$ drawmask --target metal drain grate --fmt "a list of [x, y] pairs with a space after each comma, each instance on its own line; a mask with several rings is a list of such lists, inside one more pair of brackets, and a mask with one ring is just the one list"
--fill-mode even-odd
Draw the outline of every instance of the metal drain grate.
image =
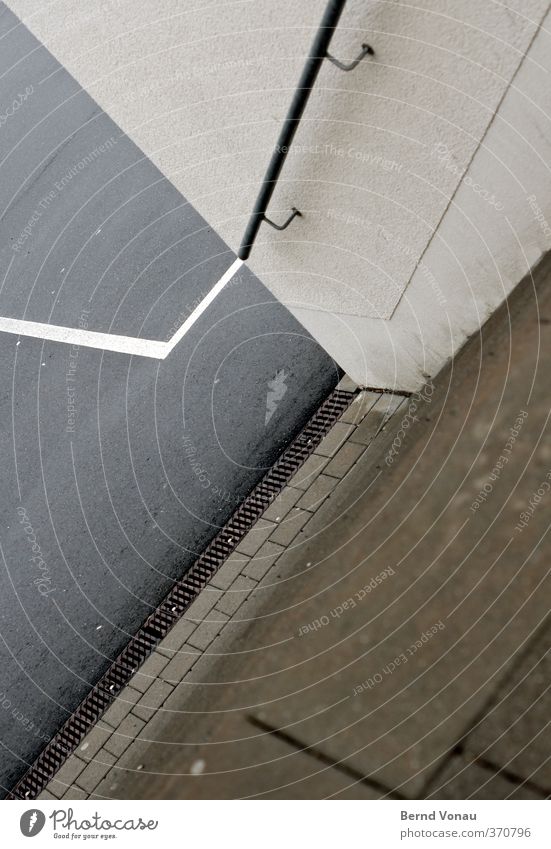
[[183, 578], [176, 583], [165, 599], [151, 615], [72, 715], [47, 745], [29, 769], [8, 795], [8, 799], [35, 799], [88, 732], [114, 700], [141, 665], [179, 619], [246, 534], [316, 447], [355, 397], [355, 393], [335, 390], [321, 406], [303, 430], [276, 462], [247, 498], [237, 509], [226, 525], [211, 542]]

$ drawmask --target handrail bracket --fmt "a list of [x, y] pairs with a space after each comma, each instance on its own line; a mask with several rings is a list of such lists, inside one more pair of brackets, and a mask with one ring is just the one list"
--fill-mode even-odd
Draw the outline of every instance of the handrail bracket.
[[373, 56], [375, 52], [371, 46], [367, 44], [363, 44], [361, 53], [359, 55], [355, 60], [349, 63], [343, 63], [330, 54], [326, 52], [326, 58], [343, 71], [347, 72], [353, 70], [367, 55]]
[[298, 216], [301, 217], [302, 213], [294, 207], [292, 207], [292, 211], [290, 215], [285, 222], [281, 226], [270, 220], [264, 213], [263, 220], [272, 227], [277, 230], [282, 231], [286, 229], [290, 224], [294, 218]]

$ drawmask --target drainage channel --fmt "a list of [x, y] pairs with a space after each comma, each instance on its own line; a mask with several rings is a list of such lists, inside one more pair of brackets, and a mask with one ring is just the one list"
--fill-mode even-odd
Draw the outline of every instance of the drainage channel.
[[40, 794], [66, 760], [76, 749], [84, 737], [115, 699], [155, 648], [177, 622], [244, 537], [314, 450], [355, 397], [355, 393], [336, 389], [325, 401], [293, 442], [283, 453], [181, 580], [177, 581], [164, 600], [149, 617], [75, 711], [45, 747], [31, 766], [7, 796], [7, 799], [34, 799]]

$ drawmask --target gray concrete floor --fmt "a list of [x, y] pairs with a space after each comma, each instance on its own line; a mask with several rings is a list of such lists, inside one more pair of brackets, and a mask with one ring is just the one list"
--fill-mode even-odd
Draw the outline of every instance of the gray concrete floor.
[[[384, 461], [396, 432], [386, 433], [386, 445], [361, 460], [287, 552], [277, 586], [267, 589], [263, 612], [252, 621], [237, 623], [232, 648], [206, 673], [198, 667], [194, 694], [182, 686], [181, 705], [174, 691], [170, 711], [160, 717], [144, 763], [127, 763], [114, 784], [97, 791], [121, 798], [321, 798], [433, 797], [438, 798], [543, 798], [551, 793], [551, 732], [549, 728], [549, 528], [550, 493], [545, 485], [551, 468], [548, 361], [551, 338], [550, 258], [540, 267], [537, 281], [528, 279], [440, 379], [431, 398], [408, 409], [414, 417], [390, 467]], [[390, 567], [394, 572], [353, 607], [344, 603]], [[328, 616], [324, 627], [303, 628]], [[483, 489], [488, 493], [477, 509], [473, 506]]]

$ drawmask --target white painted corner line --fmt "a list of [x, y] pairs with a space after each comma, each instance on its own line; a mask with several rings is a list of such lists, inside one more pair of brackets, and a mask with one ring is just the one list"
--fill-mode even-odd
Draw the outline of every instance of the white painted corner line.
[[199, 304], [167, 343], [165, 343], [167, 350], [165, 356], [166, 357], [178, 343], [223, 289], [245, 262], [238, 257], [226, 271], [215, 285]]
[[167, 342], [86, 330], [17, 319], [0, 317], [0, 332], [8, 333], [109, 351], [164, 360], [232, 278], [243, 264], [243, 260], [237, 258], [175, 333]]

